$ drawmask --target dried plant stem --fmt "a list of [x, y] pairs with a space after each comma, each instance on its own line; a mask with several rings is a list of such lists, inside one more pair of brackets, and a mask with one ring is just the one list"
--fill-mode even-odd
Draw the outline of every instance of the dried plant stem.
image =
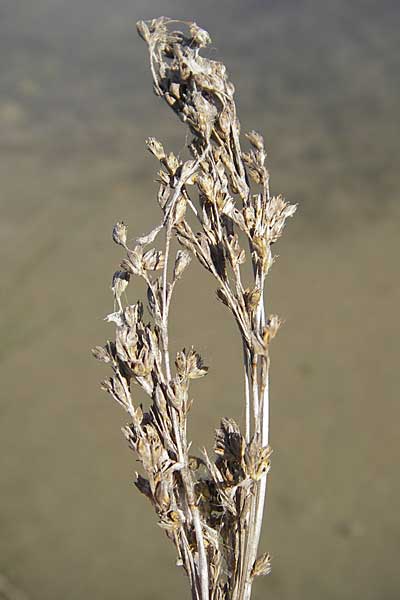
[[[257, 557], [265, 504], [267, 475], [270, 469], [269, 424], [269, 345], [281, 323], [275, 315], [266, 316], [264, 302], [264, 283], [273, 261], [271, 247], [281, 235], [286, 219], [294, 214], [295, 208], [279, 196], [270, 197], [269, 175], [265, 167], [266, 153], [262, 136], [254, 131], [245, 135], [251, 146], [250, 152], [242, 152], [233, 88], [223, 64], [201, 56], [200, 50], [210, 42], [209, 34], [193, 23], [186, 23], [189, 32], [170, 31], [172, 20], [162, 17], [137, 24], [138, 32], [148, 45], [154, 90], [188, 126], [193, 137], [188, 147], [192, 159], [183, 160], [169, 152], [154, 137], [147, 140], [148, 149], [160, 161], [158, 201], [163, 214], [161, 222], [149, 234], [137, 239], [132, 248], [127, 245], [127, 226], [119, 221], [113, 228], [113, 239], [128, 253], [111, 280], [116, 311], [105, 318], [116, 325], [115, 340], [93, 350], [95, 357], [111, 366], [114, 375], [103, 382], [103, 387], [130, 415], [131, 421], [123, 430], [142, 467], [143, 475], [137, 474], [136, 486], [152, 502], [160, 525], [177, 548], [177, 563], [185, 568], [189, 581], [193, 600], [250, 600], [254, 577], [270, 573], [270, 557], [267, 553]], [[202, 457], [189, 454], [190, 444], [187, 438], [187, 421], [192, 402], [188, 396], [192, 380], [202, 378], [209, 371], [194, 348], [178, 352], [172, 365], [169, 348], [169, 311], [173, 292], [193, 256], [214, 278], [218, 287], [217, 296], [229, 310], [238, 327], [243, 352], [245, 434], [232, 418], [223, 418], [215, 434], [214, 461], [204, 449]], [[131, 277], [141, 277], [146, 283], [150, 322], [145, 324], [143, 303], [124, 306], [121, 299]], [[135, 383], [149, 399], [146, 408], [131, 399]], [[149, 248], [163, 229], [166, 241], [161, 249]], [[246, 259], [251, 262], [251, 276], [245, 276], [242, 266]], [[176, 251], [173, 269], [171, 256], [177, 241], [185, 249]], [[188, 209], [194, 214], [195, 225], [190, 225], [186, 215]]]
[[248, 354], [244, 340], [242, 341], [243, 347], [244, 374], [245, 400], [245, 438], [247, 443], [251, 442], [250, 441], [251, 431], [251, 422], [250, 389], [249, 365]]
[[[209, 600], [209, 591], [208, 564], [205, 550], [203, 534], [198, 507], [196, 506], [193, 483], [188, 466], [188, 461], [187, 450], [182, 448], [182, 440], [180, 434], [176, 411], [172, 410], [173, 426], [178, 452], [178, 459], [182, 466], [181, 476], [186, 492], [189, 516], [189, 519], [193, 521], [199, 556], [200, 590], [200, 596], [201, 600]], [[181, 194], [184, 183], [183, 177], [181, 178], [175, 189], [170, 205], [167, 221], [166, 230], [166, 236], [162, 282], [162, 299], [164, 359], [167, 381], [171, 382], [171, 374], [168, 345], [168, 315], [170, 302], [167, 297], [168, 293], [168, 282], [167, 284], [169, 258], [173, 225], [173, 211], [177, 201]], [[193, 172], [198, 168], [198, 160], [191, 171]], [[189, 172], [186, 177], [186, 180], [193, 173]]]

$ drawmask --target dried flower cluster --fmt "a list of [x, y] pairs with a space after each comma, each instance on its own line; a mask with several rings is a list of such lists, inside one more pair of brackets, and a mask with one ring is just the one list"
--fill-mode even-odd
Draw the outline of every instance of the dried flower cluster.
[[[268, 441], [269, 346], [281, 323], [275, 315], [266, 316], [264, 306], [264, 282], [273, 261], [271, 247], [282, 234], [286, 218], [293, 215], [296, 207], [287, 203], [282, 196], [270, 196], [268, 171], [265, 166], [266, 153], [262, 136], [254, 130], [246, 135], [251, 150], [243, 153], [240, 143], [240, 128], [234, 100], [234, 85], [229, 81], [224, 65], [200, 55], [200, 49], [210, 43], [209, 34], [194, 23], [186, 23], [187, 33], [171, 30], [175, 21], [163, 17], [137, 24], [138, 32], [148, 46], [155, 93], [163, 98], [191, 131], [190, 159], [182, 160], [153, 138], [147, 140], [147, 148], [160, 161], [158, 201], [162, 211], [162, 221], [149, 234], [128, 245], [127, 226], [121, 221], [114, 226], [113, 238], [127, 253], [112, 281], [116, 311], [106, 317], [116, 328], [115, 340], [93, 350], [94, 356], [112, 367], [113, 374], [102, 386], [129, 413], [131, 421], [123, 431], [141, 464], [144, 474], [137, 474], [136, 486], [151, 502], [158, 516], [159, 524], [176, 546], [178, 564], [184, 567], [190, 582], [193, 598], [197, 600], [249, 600], [254, 577], [270, 573], [270, 555], [257, 556], [271, 452]], [[169, 351], [168, 316], [174, 288], [194, 256], [217, 281], [217, 296], [228, 308], [238, 326], [243, 346], [245, 421], [243, 433], [233, 419], [223, 418], [215, 437], [214, 460], [204, 451], [202, 458], [192, 455], [187, 437], [187, 420], [192, 403], [189, 394], [191, 380], [203, 377], [208, 372], [199, 354], [192, 348], [177, 353], [173, 367]], [[122, 299], [132, 277], [141, 277], [147, 285], [147, 305], [151, 322], [145, 322], [143, 303], [124, 306]], [[149, 398], [149, 406], [145, 411], [132, 397], [136, 383]], [[242, 264], [251, 260], [251, 280], [245, 284]], [[151, 246], [162, 232], [164, 241], [162, 251]], [[184, 247], [171, 256], [174, 238]]]

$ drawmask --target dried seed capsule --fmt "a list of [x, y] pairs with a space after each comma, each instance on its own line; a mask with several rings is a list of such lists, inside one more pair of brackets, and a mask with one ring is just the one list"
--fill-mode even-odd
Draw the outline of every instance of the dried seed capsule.
[[152, 249], [148, 251], [143, 255], [142, 263], [145, 270], [155, 270], [163, 268], [164, 262], [164, 257], [161, 251], [159, 251]]
[[267, 322], [266, 326], [264, 327], [262, 332], [262, 336], [265, 346], [269, 345], [270, 340], [274, 338], [276, 335], [280, 326], [281, 326], [281, 321], [277, 315], [271, 315]]
[[169, 87], [170, 94], [176, 99], [180, 100], [180, 84], [178, 83], [171, 83]]
[[113, 276], [112, 283], [112, 290], [117, 301], [119, 301], [122, 294], [126, 289], [128, 285], [130, 277], [129, 273], [125, 271], [116, 271]]
[[111, 393], [112, 389], [111, 377], [107, 379], [103, 380], [100, 385], [101, 390]]
[[121, 221], [122, 222], [118, 222], [114, 225], [112, 233], [112, 237], [115, 243], [124, 247], [126, 247], [127, 235], [127, 226]]
[[232, 116], [231, 111], [228, 106], [226, 106], [219, 116], [219, 123], [221, 131], [226, 135], [228, 135], [230, 131], [231, 126], [231, 122]]
[[157, 139], [153, 137], [150, 137], [146, 139], [146, 144], [149, 151], [159, 160], [161, 160], [165, 158], [165, 152], [162, 144]]
[[148, 42], [150, 39], [150, 32], [146, 24], [143, 20], [139, 20], [136, 24], [137, 31], [139, 35], [144, 41]]
[[211, 201], [211, 200], [213, 196], [213, 188], [214, 184], [212, 176], [209, 174], [205, 174], [203, 175], [198, 177], [196, 182], [198, 187], [199, 191]]
[[186, 198], [182, 195], [177, 199], [177, 200], [173, 208], [172, 219], [173, 224], [176, 225], [180, 223], [184, 218], [186, 212], [187, 204]]
[[254, 563], [251, 573], [252, 577], [268, 575], [271, 573], [271, 557], [269, 553], [265, 553], [257, 559]]
[[124, 316], [125, 320], [129, 327], [135, 327], [139, 320], [138, 313], [138, 307], [135, 303], [134, 305], [127, 305], [124, 311]]
[[192, 455], [190, 455], [188, 460], [188, 464], [189, 468], [191, 471], [195, 471], [199, 469], [204, 463], [204, 461], [199, 457]]
[[171, 502], [171, 498], [169, 490], [169, 484], [164, 480], [162, 480], [157, 484], [154, 496], [160, 508], [163, 512], [167, 512], [169, 510]]
[[184, 271], [191, 261], [191, 255], [186, 251], [182, 250], [178, 250], [176, 257], [173, 274], [174, 282], [180, 279]]
[[176, 172], [179, 166], [179, 162], [176, 156], [171, 152], [164, 158], [164, 163], [168, 170], [171, 175], [175, 175]]
[[259, 480], [270, 471], [271, 465], [270, 457], [272, 453], [272, 448], [268, 446], [260, 449], [258, 453], [258, 460], [255, 473], [255, 480]]
[[204, 376], [208, 373], [208, 367], [205, 366], [201, 357], [192, 347], [186, 357], [187, 363], [187, 376], [191, 379], [195, 379], [200, 378]]
[[192, 23], [190, 27], [190, 34], [193, 41], [196, 46], [200, 48], [209, 45], [211, 42], [211, 37], [207, 31], [199, 27], [196, 23]]
[[187, 160], [182, 166], [181, 173], [180, 175], [183, 181], [186, 183], [191, 176], [192, 176], [196, 166], [196, 161], [192, 160]]
[[264, 150], [264, 140], [262, 136], [257, 132], [253, 130], [245, 134], [245, 136], [249, 141], [256, 149], [260, 151]]
[[258, 169], [255, 169], [249, 166], [248, 168], [248, 172], [253, 182], [257, 184], [261, 184], [263, 180], [262, 177], [262, 175]]
[[177, 352], [175, 362], [178, 374], [182, 377], [186, 377], [186, 368], [187, 364], [185, 350], [181, 351], [183, 352]]
[[256, 287], [252, 289], [247, 288], [244, 293], [244, 296], [246, 307], [249, 312], [253, 312], [257, 308], [260, 301], [261, 296], [261, 292], [260, 288]]
[[121, 266], [127, 271], [132, 274], [137, 275], [141, 275], [143, 272], [142, 260], [141, 249], [136, 249], [133, 251], [128, 251], [128, 259], [124, 259], [121, 263]]
[[254, 249], [258, 257], [263, 261], [266, 259], [267, 255], [267, 244], [264, 238], [263, 238], [259, 236], [253, 236], [251, 240]]
[[105, 363], [109, 363], [110, 362], [110, 358], [109, 354], [106, 350], [106, 349], [100, 346], [97, 346], [92, 349], [92, 353], [93, 355], [96, 359]]

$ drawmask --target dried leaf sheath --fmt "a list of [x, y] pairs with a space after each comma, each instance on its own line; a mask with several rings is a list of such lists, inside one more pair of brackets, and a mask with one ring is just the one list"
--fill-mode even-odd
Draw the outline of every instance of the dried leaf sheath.
[[[189, 128], [192, 137], [188, 148], [192, 158], [184, 160], [170, 152], [155, 138], [147, 139], [147, 147], [160, 163], [158, 200], [162, 213], [160, 223], [148, 234], [128, 245], [127, 225], [119, 221], [113, 228], [113, 239], [127, 253], [113, 277], [114, 311], [105, 319], [115, 325], [115, 340], [93, 350], [94, 357], [112, 366], [113, 376], [103, 382], [103, 388], [129, 413], [130, 421], [123, 431], [142, 468], [135, 485], [150, 500], [158, 517], [159, 524], [176, 546], [177, 564], [183, 566], [189, 579], [193, 598], [197, 600], [249, 600], [254, 577], [270, 573], [270, 555], [257, 556], [271, 451], [268, 442], [269, 346], [279, 327], [279, 319], [275, 315], [266, 316], [264, 306], [264, 283], [273, 261], [271, 246], [281, 236], [287, 217], [292, 216], [296, 207], [287, 203], [282, 196], [270, 196], [269, 175], [265, 166], [266, 153], [262, 136], [254, 131], [245, 135], [251, 148], [243, 153], [240, 143], [240, 128], [234, 100], [234, 85], [228, 80], [225, 65], [202, 56], [200, 52], [210, 41], [209, 34], [193, 23], [183, 23], [163, 17], [137, 24], [138, 32], [148, 45], [154, 90]], [[223, 418], [215, 437], [214, 457], [189, 455], [190, 443], [187, 438], [187, 422], [191, 406], [190, 381], [204, 377], [208, 370], [199, 354], [192, 348], [179, 351], [173, 361], [169, 351], [168, 316], [173, 292], [193, 256], [215, 278], [218, 298], [226, 305], [238, 326], [243, 348], [245, 391], [244, 396], [246, 420], [244, 431], [231, 419]], [[124, 305], [126, 290], [134, 277], [141, 277], [147, 285], [147, 317], [143, 304]], [[252, 264], [252, 280], [246, 282], [241, 267], [247, 259]], [[137, 399], [140, 387], [149, 399], [144, 410]], [[188, 212], [194, 213], [196, 227], [189, 225]], [[177, 22], [186, 26], [186, 32], [173, 30]], [[183, 247], [176, 251], [176, 242]]]

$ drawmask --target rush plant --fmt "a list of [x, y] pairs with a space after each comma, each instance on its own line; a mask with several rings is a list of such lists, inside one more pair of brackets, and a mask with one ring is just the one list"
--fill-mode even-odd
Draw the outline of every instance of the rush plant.
[[[273, 262], [272, 246], [282, 234], [286, 219], [294, 214], [296, 207], [287, 203], [281, 195], [271, 196], [263, 137], [254, 130], [246, 134], [247, 151], [242, 150], [233, 86], [223, 64], [203, 56], [202, 51], [210, 42], [209, 34], [195, 24], [162, 17], [137, 24], [138, 33], [147, 44], [155, 94], [164, 99], [189, 130], [188, 159], [183, 159], [169, 151], [155, 138], [147, 139], [147, 147], [160, 163], [158, 201], [161, 211], [160, 222], [151, 232], [129, 244], [126, 224], [119, 222], [113, 228], [113, 240], [127, 253], [113, 277], [114, 311], [105, 318], [115, 325], [115, 340], [93, 349], [95, 357], [111, 366], [114, 374], [101, 385], [129, 415], [130, 421], [123, 431], [142, 468], [135, 485], [149, 500], [155, 510], [159, 524], [176, 547], [178, 565], [185, 569], [194, 600], [250, 600], [253, 578], [270, 573], [270, 555], [258, 553], [271, 451], [269, 444], [269, 384], [270, 344], [280, 325], [279, 317], [265, 313], [264, 296], [265, 281]], [[193, 258], [215, 279], [218, 297], [237, 324], [243, 356], [245, 422], [241, 428], [232, 418], [223, 417], [215, 435], [214, 457], [204, 451], [201, 457], [191, 454], [186, 429], [192, 403], [189, 396], [191, 380], [204, 377], [208, 370], [199, 354], [192, 348], [184, 349], [171, 358], [169, 347], [169, 310], [176, 286]], [[124, 290], [135, 277], [143, 278], [147, 288], [147, 317], [142, 301], [132, 305], [124, 303]], [[145, 408], [136, 401], [140, 388], [149, 399]], [[244, 261], [252, 267], [245, 272]], [[174, 30], [178, 24], [186, 31]]]

